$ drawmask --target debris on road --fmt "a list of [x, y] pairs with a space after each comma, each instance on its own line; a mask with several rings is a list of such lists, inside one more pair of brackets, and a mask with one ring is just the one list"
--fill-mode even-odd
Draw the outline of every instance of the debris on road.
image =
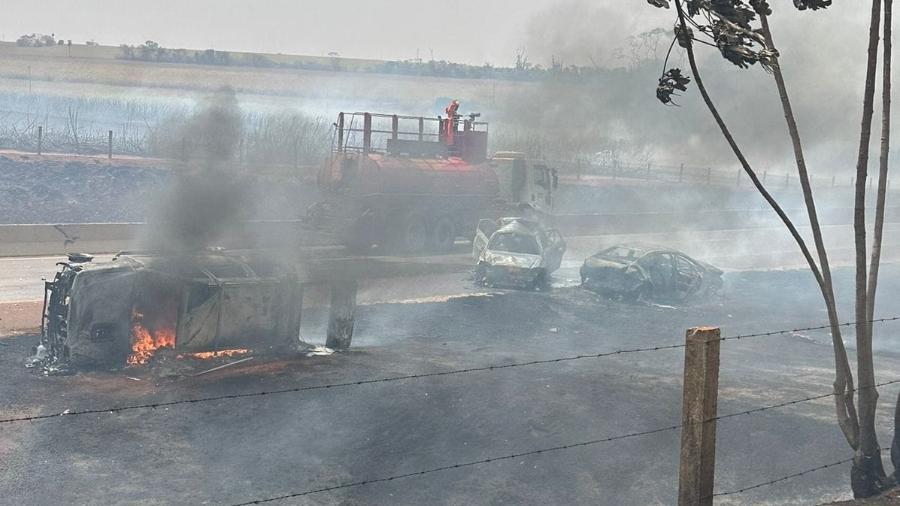
[[333, 354], [334, 350], [330, 348], [323, 346], [314, 346], [307, 350], [306, 355], [307, 357], [318, 356], [328, 356]]
[[223, 369], [229, 367], [252, 360], [255, 357], [245, 357], [247, 358], [240, 359], [233, 362], [228, 363], [221, 365], [193, 374], [193, 376], [198, 376]]

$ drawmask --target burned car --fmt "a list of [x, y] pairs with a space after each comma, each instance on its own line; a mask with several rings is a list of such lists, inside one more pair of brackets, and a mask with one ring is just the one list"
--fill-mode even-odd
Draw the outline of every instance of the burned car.
[[479, 222], [473, 244], [473, 257], [476, 261], [475, 278], [476, 283], [492, 285], [522, 287], [536, 289], [545, 288], [548, 284], [550, 274], [559, 268], [567, 245], [557, 230], [543, 226], [539, 221], [518, 217], [507, 217], [497, 221], [484, 219]]
[[240, 348], [264, 349], [289, 346], [299, 340], [300, 310], [303, 290], [292, 273], [264, 260], [254, 260], [214, 251], [202, 251], [188, 254], [167, 256], [150, 253], [120, 253], [109, 262], [93, 262], [89, 255], [71, 254], [67, 262], [61, 262], [54, 280], [46, 282], [40, 351], [45, 367], [123, 366], [145, 363], [159, 350], [167, 348], [180, 353], [210, 352]]
[[710, 294], [719, 290], [722, 285], [722, 271], [704, 262], [696, 260], [679, 251], [657, 247], [618, 245], [603, 250], [586, 259], [580, 271], [583, 287], [607, 295], [620, 296], [629, 300], [650, 300], [672, 302], [681, 302], [693, 296]]

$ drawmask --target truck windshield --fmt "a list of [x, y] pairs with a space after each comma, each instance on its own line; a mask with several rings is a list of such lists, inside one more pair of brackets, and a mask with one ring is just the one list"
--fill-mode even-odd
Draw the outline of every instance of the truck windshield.
[[537, 241], [533, 236], [510, 233], [504, 233], [502, 234], [495, 234], [490, 241], [488, 248], [490, 250], [533, 255], [540, 255], [540, 247]]

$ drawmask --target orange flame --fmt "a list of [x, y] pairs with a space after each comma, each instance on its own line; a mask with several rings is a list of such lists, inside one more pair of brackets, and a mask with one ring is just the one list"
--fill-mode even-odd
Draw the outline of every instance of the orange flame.
[[143, 314], [134, 309], [132, 311], [132, 351], [126, 362], [129, 365], [145, 364], [158, 349], [166, 347], [175, 349], [175, 330], [172, 328], [159, 328], [152, 331], [143, 325]]
[[249, 349], [228, 349], [224, 350], [181, 354], [176, 358], [183, 358], [187, 357], [201, 359], [205, 359], [223, 357], [229, 357], [244, 354], [249, 352]]

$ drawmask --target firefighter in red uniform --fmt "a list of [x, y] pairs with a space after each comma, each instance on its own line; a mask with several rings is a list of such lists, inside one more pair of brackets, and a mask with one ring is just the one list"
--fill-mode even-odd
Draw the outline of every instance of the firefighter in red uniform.
[[445, 138], [448, 145], [454, 145], [454, 134], [458, 124], [458, 117], [457, 113], [459, 106], [459, 100], [453, 99], [445, 109], [447, 116]]

